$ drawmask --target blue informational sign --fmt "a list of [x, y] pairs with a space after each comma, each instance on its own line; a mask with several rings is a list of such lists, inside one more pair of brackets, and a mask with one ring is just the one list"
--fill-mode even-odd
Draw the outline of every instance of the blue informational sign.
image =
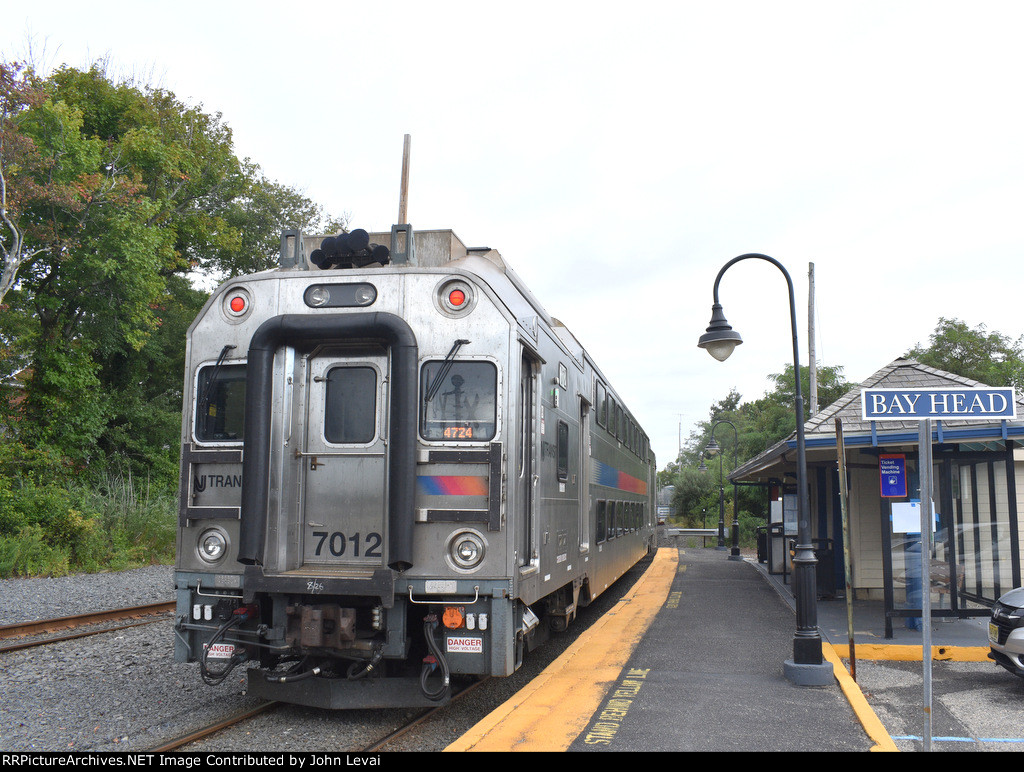
[[992, 421], [1016, 419], [1016, 402], [1013, 388], [981, 388], [861, 389], [863, 419], [872, 421], [891, 420], [911, 421], [928, 419], [945, 420], [985, 420]]
[[902, 454], [882, 454], [879, 458], [879, 465], [881, 497], [886, 498], [898, 498], [907, 496], [906, 456]]

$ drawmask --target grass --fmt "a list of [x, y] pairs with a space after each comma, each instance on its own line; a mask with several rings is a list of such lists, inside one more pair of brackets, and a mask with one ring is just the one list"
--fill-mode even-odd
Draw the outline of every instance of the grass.
[[157, 489], [130, 477], [107, 477], [97, 484], [40, 482], [29, 479], [0, 479], [0, 578], [23, 576], [49, 576], [125, 569], [154, 564], [173, 563], [177, 521], [177, 500], [173, 493]]

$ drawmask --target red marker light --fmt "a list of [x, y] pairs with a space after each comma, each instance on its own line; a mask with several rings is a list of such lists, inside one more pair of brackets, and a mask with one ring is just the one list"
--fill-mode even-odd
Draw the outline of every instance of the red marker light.
[[245, 299], [240, 296], [234, 296], [230, 301], [230, 309], [235, 313], [240, 313], [245, 310], [246, 303]]
[[466, 299], [465, 292], [459, 289], [455, 289], [450, 292], [449, 299], [450, 304], [454, 307], [460, 307], [465, 303]]

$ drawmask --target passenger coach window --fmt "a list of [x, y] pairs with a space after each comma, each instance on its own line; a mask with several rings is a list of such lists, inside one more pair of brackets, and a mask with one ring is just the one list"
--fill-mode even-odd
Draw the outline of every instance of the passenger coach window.
[[376, 435], [376, 407], [377, 379], [375, 369], [368, 367], [334, 367], [327, 374], [326, 400], [324, 432], [327, 441], [334, 444], [365, 444], [371, 442]]
[[421, 416], [421, 436], [428, 440], [451, 441], [489, 441], [496, 435], [497, 374], [496, 367], [488, 362], [450, 361], [432, 361], [425, 364], [421, 373]]
[[556, 451], [557, 459], [557, 476], [560, 481], [565, 481], [568, 477], [569, 457], [568, 444], [569, 428], [566, 423], [559, 421], [557, 425], [557, 447]]
[[195, 425], [195, 438], [201, 442], [234, 442], [243, 440], [246, 365], [210, 365], [201, 368], [197, 381]]

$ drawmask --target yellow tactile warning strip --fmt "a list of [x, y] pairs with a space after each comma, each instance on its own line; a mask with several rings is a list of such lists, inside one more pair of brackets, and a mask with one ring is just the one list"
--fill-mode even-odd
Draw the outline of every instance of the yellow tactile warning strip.
[[[593, 713], [619, 678], [622, 670], [663, 604], [671, 601], [669, 593], [674, 574], [686, 567], [678, 565], [678, 549], [664, 548], [659, 550], [651, 567], [624, 598], [525, 688], [492, 712], [446, 749], [450, 752], [485, 751], [565, 751], [586, 727]], [[843, 663], [849, 656], [848, 646], [823, 643], [823, 654], [830, 663], [839, 685], [869, 738], [876, 744], [871, 751], [899, 752], [895, 744]], [[854, 652], [858, 660], [921, 661], [922, 647], [894, 645], [858, 644]], [[982, 661], [987, 660], [987, 648], [934, 646], [932, 655], [935, 660]]]
[[564, 752], [584, 729], [610, 688], [616, 683], [622, 670], [668, 596], [678, 563], [678, 549], [662, 547], [656, 554], [651, 566], [625, 597], [525, 688], [504, 704], [492, 712], [445, 750], [453, 752], [480, 751], [509, 751]]

